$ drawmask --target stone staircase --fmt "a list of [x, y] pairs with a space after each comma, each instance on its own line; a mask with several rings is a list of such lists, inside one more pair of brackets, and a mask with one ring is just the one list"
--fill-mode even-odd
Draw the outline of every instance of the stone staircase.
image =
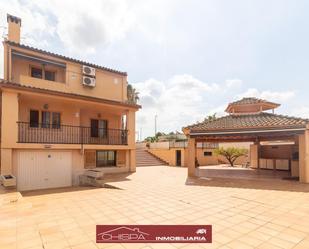
[[142, 149], [137, 149], [136, 152], [136, 165], [137, 167], [148, 166], [154, 166], [167, 165], [167, 163], [160, 159], [156, 157], [147, 151], [148, 150]]

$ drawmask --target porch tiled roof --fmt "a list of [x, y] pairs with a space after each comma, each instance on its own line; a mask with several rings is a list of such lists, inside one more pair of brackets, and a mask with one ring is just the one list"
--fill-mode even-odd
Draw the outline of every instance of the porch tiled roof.
[[260, 113], [250, 114], [234, 115], [230, 115], [218, 118], [216, 120], [203, 122], [194, 124], [186, 127], [185, 128], [189, 129], [191, 133], [199, 132], [216, 131], [225, 131], [244, 130], [248, 130], [253, 129], [257, 130], [261, 129], [262, 130], [266, 128], [269, 129], [274, 129], [278, 128], [282, 129], [295, 128], [304, 128], [309, 121], [308, 119], [305, 119], [274, 114], [270, 113], [262, 112]]

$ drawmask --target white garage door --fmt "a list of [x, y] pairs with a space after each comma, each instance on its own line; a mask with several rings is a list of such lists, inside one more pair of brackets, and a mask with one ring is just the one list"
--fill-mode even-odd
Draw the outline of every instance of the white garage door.
[[18, 151], [17, 176], [17, 187], [19, 191], [39, 189], [52, 188], [70, 186], [72, 185], [71, 177], [72, 173], [71, 164], [72, 166], [71, 152], [57, 151]]

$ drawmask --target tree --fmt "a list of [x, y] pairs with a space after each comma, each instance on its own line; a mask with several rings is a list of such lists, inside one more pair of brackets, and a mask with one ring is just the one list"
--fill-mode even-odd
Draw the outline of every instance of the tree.
[[221, 147], [216, 149], [215, 148], [214, 152], [216, 155], [220, 155], [226, 158], [230, 164], [231, 167], [234, 167], [234, 163], [238, 157], [249, 155], [248, 154], [248, 150], [244, 148], [231, 147], [225, 148]]
[[153, 142], [158, 142], [159, 135], [160, 136], [162, 136], [167, 135], [163, 132], [158, 132], [154, 135], [156, 136], [150, 136], [145, 138], [144, 141], [146, 142], [155, 143]]
[[213, 121], [217, 119], [216, 114], [217, 113], [213, 113], [215, 114], [209, 115], [208, 116], [204, 118], [204, 122], [209, 122]]
[[145, 142], [149, 142], [152, 143], [157, 142], [157, 137], [153, 136], [151, 137], [150, 135], [148, 138], [147, 136], [144, 140]]
[[163, 132], [157, 132], [155, 135], [156, 138], [160, 137], [158, 136], [162, 136], [167, 135]]
[[132, 88], [134, 87], [130, 84], [128, 84], [127, 89], [127, 98], [129, 103], [131, 103], [136, 104], [139, 99], [139, 95], [138, 97], [139, 92], [137, 92], [135, 88]]

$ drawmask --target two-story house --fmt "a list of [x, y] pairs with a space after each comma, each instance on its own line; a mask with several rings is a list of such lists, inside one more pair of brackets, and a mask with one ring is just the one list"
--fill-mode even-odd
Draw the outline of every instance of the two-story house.
[[127, 101], [127, 73], [77, 60], [21, 44], [20, 37], [21, 19], [11, 15], [7, 15], [8, 37], [3, 41], [4, 51], [4, 79], [0, 81], [1, 97], [1, 175], [12, 174], [17, 177], [17, 190], [26, 190], [69, 186], [78, 184], [79, 177], [86, 169], [93, 168], [99, 169], [106, 173], [123, 172], [135, 172], [135, 113], [141, 106]]

